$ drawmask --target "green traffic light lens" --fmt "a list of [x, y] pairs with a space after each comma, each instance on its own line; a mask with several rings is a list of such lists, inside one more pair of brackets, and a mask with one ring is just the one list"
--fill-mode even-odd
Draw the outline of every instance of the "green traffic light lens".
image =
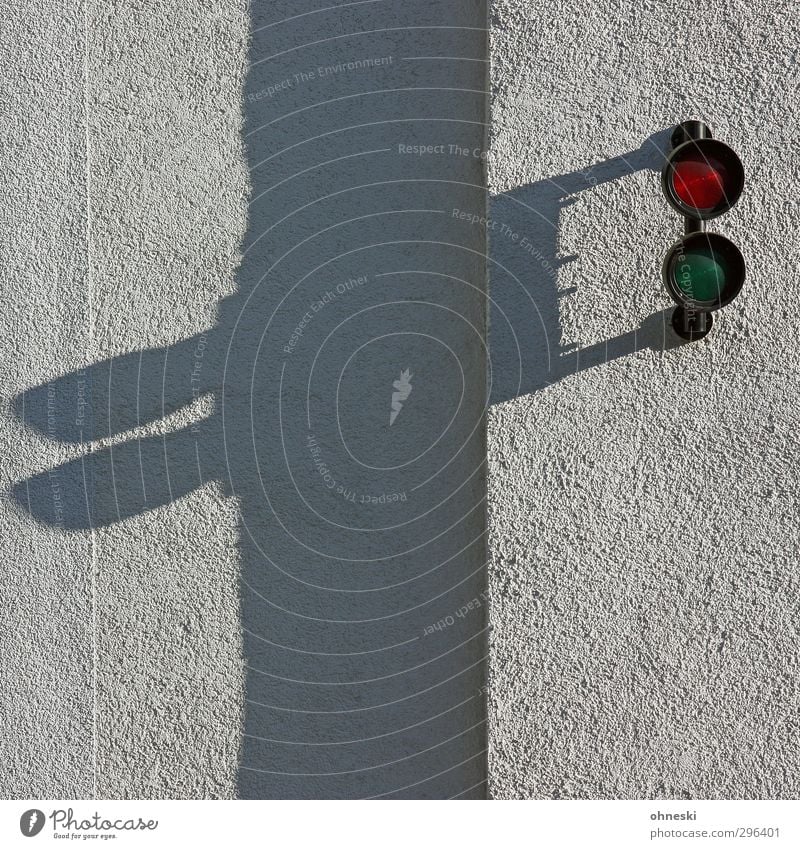
[[676, 282], [681, 291], [691, 300], [698, 303], [714, 303], [722, 300], [726, 287], [728, 272], [726, 260], [710, 248], [697, 247], [688, 250], [684, 256], [678, 258], [673, 270]]
[[739, 249], [728, 239], [716, 233], [701, 231], [689, 234], [672, 246], [665, 259], [662, 269], [662, 278], [669, 294], [679, 305], [711, 312], [731, 302], [741, 290], [745, 280], [745, 262]]

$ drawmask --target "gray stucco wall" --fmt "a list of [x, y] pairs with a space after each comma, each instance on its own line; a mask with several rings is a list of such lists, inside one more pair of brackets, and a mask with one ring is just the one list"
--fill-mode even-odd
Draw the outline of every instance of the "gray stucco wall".
[[[670, 5], [495, 2], [492, 15], [492, 141], [489, 159], [490, 411], [485, 441], [485, 7], [479, 2], [244, 3], [49, 3], [3, 10], [9, 27], [4, 68], [4, 225], [3, 447], [4, 656], [0, 668], [0, 797], [483, 797], [485, 793], [485, 458], [487, 454], [490, 588], [489, 789], [494, 797], [796, 797], [798, 789], [797, 373], [796, 119], [798, 16], [789, 2]], [[659, 283], [660, 262], [682, 226], [660, 195], [658, 177], [668, 126], [698, 116], [743, 156], [749, 185], [737, 208], [714, 225], [740, 245], [748, 261], [748, 286], [702, 343], [681, 347], [666, 326], [671, 306]]]
[[15, 333], [7, 338], [4, 365], [6, 475], [4, 592], [14, 603], [2, 613], [15, 637], [3, 664], [2, 795], [20, 797], [481, 797], [485, 795], [485, 501], [485, 233], [452, 210], [484, 211], [485, 7], [479, 2], [313, 2], [90, 2], [85, 12], [43, 3], [35, 39], [20, 11], [7, 73], [15, 86], [7, 104], [27, 121], [8, 141], [22, 168], [6, 174], [8, 228], [17, 239], [3, 277]]
[[[22, 388], [37, 385], [54, 373], [81, 367], [88, 348], [87, 221], [84, 162], [85, 120], [83, 74], [84, 31], [82, 19], [68, 3], [34, 2], [26, 5], [3, 3], [4, 39], [0, 73], [3, 77], [1, 139], [4, 162], [2, 173], [2, 293], [4, 329], [0, 337], [0, 380], [4, 401], [0, 424], [3, 498], [0, 502], [0, 537], [2, 541], [0, 703], [0, 796], [84, 797], [92, 794], [92, 581], [90, 539], [66, 535], [57, 527], [37, 526], [21, 519], [8, 490], [12, 483], [64, 461], [75, 452], [48, 436], [46, 420], [43, 433], [27, 434], [13, 414], [9, 399]], [[47, 497], [56, 504], [63, 495], [58, 477], [47, 480]]]
[[[493, 4], [491, 203], [491, 343], [494, 384], [489, 426], [491, 591], [490, 785], [495, 798], [796, 797], [800, 791], [798, 507], [798, 240], [797, 161], [798, 11], [790, 2], [601, 3], [585, 4], [499, 0]], [[749, 277], [741, 297], [720, 313], [711, 336], [681, 348], [665, 325], [671, 303], [660, 285], [660, 263], [683, 225], [661, 197], [658, 176], [668, 126], [686, 118], [703, 118], [744, 160], [748, 182], [740, 204], [711, 227], [735, 240], [747, 258]]]

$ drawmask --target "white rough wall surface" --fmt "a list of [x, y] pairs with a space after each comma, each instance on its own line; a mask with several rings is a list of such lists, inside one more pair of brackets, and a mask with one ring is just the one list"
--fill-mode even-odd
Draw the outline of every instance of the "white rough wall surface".
[[[569, 6], [552, 0], [496, 0], [492, 14], [493, 139], [490, 163], [492, 275], [490, 284], [493, 399], [489, 422], [491, 591], [490, 718], [490, 791], [495, 798], [797, 798], [800, 788], [798, 507], [800, 348], [798, 344], [797, 132], [799, 13], [792, 2], [605, 2]], [[672, 306], [660, 283], [660, 266], [667, 249], [682, 234], [682, 222], [662, 197], [658, 178], [669, 126], [688, 118], [703, 118], [743, 159], [748, 181], [740, 204], [709, 227], [734, 239], [745, 255], [749, 273], [742, 295], [720, 313], [707, 339], [684, 347], [665, 326]]]
[[[3, 79], [0, 148], [2, 152], [2, 293], [4, 330], [0, 338], [0, 385], [4, 401], [0, 420], [1, 470], [0, 536], [2, 540], [0, 706], [0, 797], [85, 797], [93, 794], [92, 627], [91, 557], [88, 534], [68, 536], [57, 526], [37, 525], [25, 519], [7, 494], [11, 484], [57, 465], [75, 452], [43, 433], [26, 433], [8, 400], [20, 390], [46, 381], [52, 375], [87, 364], [88, 334], [83, 16], [70, 2], [33, 2], [24, 4], [3, 3], [4, 43], [0, 71]], [[44, 495], [59, 517], [63, 515], [64, 479], [48, 477]]]
[[[191, 367], [167, 381], [157, 353], [155, 367], [139, 360], [139, 351], [152, 352], [201, 337], [213, 326], [219, 299], [233, 291], [240, 246], [246, 227], [248, 177], [243, 157], [241, 102], [249, 25], [246, 4], [240, 0], [215, 0], [198, 13], [198, 5], [169, 0], [141, 4], [124, 1], [89, 5], [89, 149], [94, 340], [94, 362], [112, 362], [111, 375], [93, 373], [94, 428], [105, 435], [105, 420], [135, 404], [139, 427], [117, 443], [109, 491], [107, 466], [97, 470], [94, 497], [125, 512], [123, 501], [143, 474], [139, 466], [160, 465], [144, 490], [154, 509], [105, 524], [95, 532], [98, 622], [98, 796], [114, 798], [222, 798], [235, 795], [244, 700], [239, 609], [236, 506], [207, 473], [194, 489], [181, 479], [181, 460], [172, 459], [166, 469], [160, 460], [213, 405], [206, 396], [179, 410], [180, 402], [192, 399]], [[129, 372], [124, 355], [134, 355], [136, 384], [125, 385]]]
[[[480, 1], [391, 2], [114, 0], [88, 3], [80, 15], [45, 6], [34, 34], [13, 14], [10, 111], [24, 116], [21, 132], [8, 123], [8, 230], [16, 235], [3, 280], [14, 323], [2, 371], [5, 396], [13, 401], [2, 425], [9, 463], [3, 532], [10, 558], [3, 589], [13, 601], [3, 614], [14, 637], [3, 663], [2, 790], [16, 797], [219, 798], [485, 797], [485, 701], [485, 233], [452, 210], [482, 214], [484, 200], [486, 9]], [[53, 503], [52, 479], [60, 481], [61, 503]]]

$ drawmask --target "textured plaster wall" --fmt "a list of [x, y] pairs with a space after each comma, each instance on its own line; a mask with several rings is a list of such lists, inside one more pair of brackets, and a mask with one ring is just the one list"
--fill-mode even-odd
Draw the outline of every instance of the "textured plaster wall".
[[9, 323], [0, 373], [7, 402], [1, 431], [5, 446], [3, 625], [11, 636], [3, 652], [0, 794], [19, 797], [485, 797], [485, 430], [485, 232], [453, 209], [481, 218], [484, 208], [486, 6], [479, 2], [286, 2], [115, 0], [76, 10], [45, 3], [36, 15], [11, 9], [4, 106], [14, 118], [4, 124], [5, 225], [13, 240], [2, 271]]
[[[360, 3], [193, 3], [125, 2], [8, 7], [3, 103], [4, 207], [3, 287], [7, 326], [0, 372], [3, 390], [3, 648], [0, 795], [23, 797], [481, 796], [485, 793], [483, 458], [484, 271], [483, 174], [485, 11], [481, 3]], [[495, 2], [492, 21], [493, 138], [490, 158], [491, 398], [488, 445], [491, 597], [490, 778], [495, 797], [796, 796], [798, 768], [797, 394], [796, 177], [797, 14], [790, 4], [602, 4], [575, 6]], [[658, 269], [681, 224], [660, 196], [657, 173], [671, 123], [700, 116], [743, 155], [749, 185], [738, 207], [714, 226], [738, 242], [748, 260], [748, 286], [703, 343], [677, 346]], [[393, 383], [408, 368], [413, 387], [391, 427]], [[382, 64], [318, 74], [316, 69], [367, 58]], [[353, 279], [344, 297], [322, 298]]]
[[[92, 488], [97, 611], [98, 795], [102, 797], [222, 797], [234, 795], [244, 702], [235, 503], [225, 498], [218, 480], [200, 468], [193, 487], [181, 480], [186, 453], [179, 450], [184, 432], [210, 412], [214, 402], [203, 392], [192, 393], [192, 368], [184, 365], [172, 381], [161, 379], [169, 373], [156, 352], [197, 338], [213, 326], [219, 299], [233, 291], [240, 243], [246, 228], [248, 176], [243, 154], [241, 100], [249, 22], [245, 3], [226, 0], [202, 5], [163, 0], [88, 4], [88, 100], [91, 270], [94, 371], [90, 372], [92, 429], [112, 439], [100, 443]], [[131, 420], [112, 427], [110, 419], [127, 413]], [[126, 354], [135, 361], [135, 370], [126, 368]]]
[[[66, 536], [58, 526], [38, 526], [22, 520], [8, 491], [12, 483], [64, 461], [73, 451], [44, 434], [26, 434], [8, 401], [21, 388], [41, 383], [54, 373], [79, 367], [86, 362], [88, 305], [85, 173], [85, 120], [83, 74], [84, 33], [82, 16], [67, 2], [34, 2], [26, 4], [3, 3], [4, 47], [0, 61], [2, 79], [0, 145], [3, 155], [1, 277], [4, 328], [0, 338], [0, 392], [5, 400], [0, 418], [3, 498], [0, 502], [0, 537], [2, 541], [0, 703], [0, 796], [86, 796], [92, 794], [92, 723], [91, 552], [88, 538]], [[63, 513], [63, 483], [56, 477], [47, 480], [46, 498]]]
[[[797, 100], [800, 15], [790, 2], [604, 2], [589, 4], [496, 0], [492, 12], [491, 297], [493, 400], [489, 423], [491, 591], [490, 788], [495, 798], [709, 797], [796, 798], [800, 790], [798, 507], [798, 301]], [[702, 118], [742, 155], [748, 185], [738, 206], [712, 226], [739, 244], [749, 264], [746, 287], [703, 342], [679, 347], [665, 324], [671, 305], [660, 284], [660, 263], [683, 226], [661, 197], [658, 175], [667, 127], [687, 117]]]

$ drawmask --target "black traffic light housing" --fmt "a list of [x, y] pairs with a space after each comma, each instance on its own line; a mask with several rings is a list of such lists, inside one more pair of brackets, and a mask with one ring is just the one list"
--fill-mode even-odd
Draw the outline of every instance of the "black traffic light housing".
[[685, 219], [685, 237], [673, 245], [664, 261], [662, 275], [665, 287], [677, 305], [672, 318], [673, 327], [680, 337], [692, 341], [702, 338], [711, 330], [713, 321], [712, 313], [731, 302], [740, 292], [745, 278], [745, 261], [739, 249], [726, 237], [705, 231], [705, 222], [726, 212], [738, 201], [744, 186], [744, 170], [740, 159], [730, 147], [712, 138], [710, 129], [701, 121], [686, 121], [676, 127], [671, 137], [672, 147], [662, 172], [662, 189], [669, 203]]

